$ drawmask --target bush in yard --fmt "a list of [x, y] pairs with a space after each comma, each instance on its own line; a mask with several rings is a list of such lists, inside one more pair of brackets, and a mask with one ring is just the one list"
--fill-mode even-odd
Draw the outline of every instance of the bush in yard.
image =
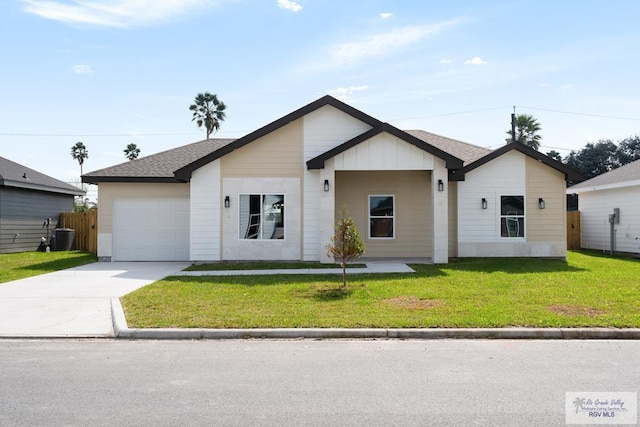
[[360, 257], [365, 252], [365, 247], [358, 230], [346, 207], [342, 207], [341, 216], [335, 227], [335, 232], [331, 239], [330, 243], [327, 247], [328, 251], [327, 254], [340, 262], [342, 268], [343, 282], [343, 288], [346, 287], [346, 263]]

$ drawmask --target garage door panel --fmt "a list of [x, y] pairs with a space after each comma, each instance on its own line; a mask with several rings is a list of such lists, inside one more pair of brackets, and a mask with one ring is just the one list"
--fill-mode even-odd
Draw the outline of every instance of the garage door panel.
[[117, 261], [185, 261], [189, 259], [189, 199], [155, 199], [141, 200], [121, 199], [114, 201], [114, 210], [113, 259]]

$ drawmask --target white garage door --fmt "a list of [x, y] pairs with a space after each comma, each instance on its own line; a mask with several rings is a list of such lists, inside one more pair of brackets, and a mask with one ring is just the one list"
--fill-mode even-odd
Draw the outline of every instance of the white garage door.
[[187, 261], [189, 257], [189, 199], [122, 199], [114, 201], [113, 212], [113, 260], [118, 261]]

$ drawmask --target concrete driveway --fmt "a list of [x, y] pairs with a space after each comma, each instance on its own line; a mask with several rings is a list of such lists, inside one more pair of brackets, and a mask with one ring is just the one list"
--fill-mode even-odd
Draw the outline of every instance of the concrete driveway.
[[110, 302], [111, 298], [122, 296], [148, 284], [163, 278], [188, 266], [187, 262], [98, 262], [82, 266], [6, 283], [0, 285], [0, 337], [109, 337], [114, 335]]

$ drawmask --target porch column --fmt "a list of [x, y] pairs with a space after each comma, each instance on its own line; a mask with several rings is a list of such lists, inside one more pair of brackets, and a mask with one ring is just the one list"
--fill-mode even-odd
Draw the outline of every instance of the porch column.
[[[325, 167], [320, 170], [320, 184], [322, 187], [320, 193], [320, 213], [319, 211], [320, 238], [319, 242], [320, 248], [320, 263], [333, 263], [334, 259], [327, 255], [327, 246], [330, 242], [330, 240], [334, 233], [335, 221], [335, 179], [334, 160], [330, 159], [325, 162]], [[325, 191], [325, 181], [328, 181], [328, 191]]]
[[[444, 160], [438, 159], [434, 159], [434, 168], [432, 172], [431, 189], [433, 205], [433, 210], [432, 214], [433, 222], [433, 262], [436, 264], [444, 264], [448, 263], [448, 224], [449, 220], [448, 215], [448, 172], [446, 168]], [[442, 181], [443, 190], [438, 189]]]

